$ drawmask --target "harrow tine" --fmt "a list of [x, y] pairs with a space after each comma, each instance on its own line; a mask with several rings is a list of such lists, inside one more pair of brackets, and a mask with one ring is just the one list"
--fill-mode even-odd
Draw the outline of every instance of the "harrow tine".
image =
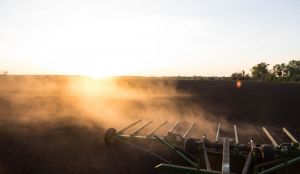
[[189, 128], [183, 136], [183, 138], [186, 138], [191, 131], [195, 124], [195, 122], [193, 122]]
[[298, 143], [298, 142], [294, 136], [284, 127], [283, 126], [283, 131], [293, 142]]
[[177, 121], [177, 123], [167, 132], [172, 132], [179, 126], [180, 122], [181, 121]]
[[143, 120], [139, 120], [131, 124], [117, 132], [117, 134], [122, 134], [128, 129], [132, 127], [142, 121]]
[[237, 127], [234, 123], [234, 127], [235, 139], [235, 143], [238, 144], [239, 142], [237, 130]]
[[254, 151], [254, 149], [256, 146], [256, 145], [252, 139], [250, 141], [250, 145], [251, 149], [248, 154], [245, 164], [243, 169], [242, 174], [247, 174], [249, 170], [249, 168], [251, 164], [253, 156], [252, 155]]
[[278, 144], [271, 135], [265, 127], [262, 127], [262, 128], [264, 132], [272, 143], [273, 146], [278, 146]]
[[147, 134], [146, 136], [149, 137], [153, 135], [162, 127], [166, 124], [167, 124], [168, 121], [163, 122], [160, 126], [159, 126]]
[[134, 131], [130, 133], [130, 136], [134, 136], [138, 134], [140, 131], [153, 122], [154, 121], [150, 121], [146, 123], [141, 126]]
[[247, 174], [249, 170], [250, 165], [252, 160], [252, 156], [253, 150], [252, 148], [248, 154], [246, 161], [246, 162], [243, 169], [242, 174]]
[[209, 172], [211, 169], [210, 163], [208, 157], [207, 149], [206, 148], [205, 143], [202, 144], [204, 156], [206, 167], [206, 168]]
[[222, 124], [218, 123], [218, 126], [216, 134], [216, 143], [219, 139], [219, 134], [221, 125]]
[[223, 137], [223, 152], [222, 167], [222, 174], [230, 174], [230, 143], [229, 138], [225, 137], [224, 139]]

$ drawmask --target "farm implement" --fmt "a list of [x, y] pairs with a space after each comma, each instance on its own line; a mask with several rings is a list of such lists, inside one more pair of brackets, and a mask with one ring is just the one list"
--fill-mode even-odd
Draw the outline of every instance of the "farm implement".
[[[281, 128], [282, 136], [286, 137], [286, 142], [279, 143], [275, 140], [278, 135], [274, 135], [274, 131], [270, 131], [267, 127], [260, 128], [261, 134], [268, 141], [262, 142], [255, 142], [255, 138], [249, 138], [245, 144], [241, 143], [239, 138], [246, 138], [244, 137], [239, 137], [238, 129], [236, 125], [232, 126], [232, 133], [233, 137], [226, 136], [222, 136], [222, 127], [220, 123], [217, 123], [215, 137], [211, 140], [205, 135], [201, 138], [193, 138], [189, 136], [196, 124], [195, 122], [190, 123], [183, 134], [176, 133], [176, 129], [183, 123], [179, 121], [170, 128], [164, 136], [159, 136], [155, 133], [167, 125], [167, 122], [163, 122], [155, 128], [144, 135], [140, 135], [143, 129], [150, 125], [152, 121], [142, 123], [142, 120], [138, 120], [122, 129], [118, 130], [110, 128], [106, 131], [104, 139], [106, 145], [113, 147], [118, 141], [125, 142], [129, 142], [136, 145], [140, 142], [151, 143], [156, 142], [164, 146], [174, 152], [181, 158], [185, 165], [178, 165], [168, 162], [159, 164], [153, 169], [157, 173], [171, 173], [194, 174], [228, 174], [232, 173], [251, 174], [258, 174], [279, 173], [294, 167], [298, 167], [297, 172], [299, 168], [296, 163], [300, 163], [300, 147], [297, 138], [285, 127]], [[159, 157], [159, 155], [153, 154]]]

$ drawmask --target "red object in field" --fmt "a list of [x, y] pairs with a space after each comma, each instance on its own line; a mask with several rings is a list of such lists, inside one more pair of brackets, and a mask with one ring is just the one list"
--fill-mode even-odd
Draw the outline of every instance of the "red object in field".
[[239, 79], [236, 83], [236, 87], [239, 88], [241, 88], [242, 84], [242, 83]]

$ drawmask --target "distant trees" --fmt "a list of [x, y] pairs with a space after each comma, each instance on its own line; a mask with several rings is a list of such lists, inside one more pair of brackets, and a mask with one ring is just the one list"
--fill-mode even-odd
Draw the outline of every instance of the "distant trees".
[[277, 64], [273, 66], [273, 72], [276, 77], [279, 78], [287, 77], [287, 72], [288, 74], [287, 70], [287, 66], [283, 63], [281, 64]]
[[287, 77], [290, 79], [288, 80], [296, 81], [300, 81], [300, 61], [292, 60], [292, 62], [291, 60], [287, 66]]
[[212, 77], [198, 76], [186, 76], [170, 77], [168, 78], [173, 78], [181, 80], [257, 80], [261, 81], [282, 82], [300, 82], [300, 60], [292, 60], [287, 63], [276, 64], [272, 67], [271, 68], [269, 63], [264, 62], [258, 63], [259, 64], [253, 66], [250, 70], [251, 75], [247, 74], [243, 69], [241, 72], [235, 72], [230, 76], [224, 77], [210, 76]]
[[255, 80], [270, 81], [287, 81], [285, 82], [292, 81], [300, 81], [300, 61], [292, 60], [287, 64], [283, 63], [274, 65], [270, 71], [268, 68], [269, 64], [268, 64], [264, 62], [258, 64], [252, 67], [251, 72], [251, 78]]
[[243, 69], [242, 72], [236, 72], [231, 75], [230, 79], [235, 80], [246, 80], [250, 79], [250, 77], [248, 73], [247, 75]]
[[269, 72], [268, 69], [269, 64], [268, 64], [264, 62], [263, 62], [261, 63], [260, 63], [252, 67], [251, 72], [253, 78], [256, 79], [261, 80], [265, 80]]

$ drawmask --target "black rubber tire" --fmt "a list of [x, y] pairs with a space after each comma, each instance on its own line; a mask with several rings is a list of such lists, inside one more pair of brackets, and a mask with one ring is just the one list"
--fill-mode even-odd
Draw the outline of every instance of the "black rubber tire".
[[262, 144], [264, 145], [261, 145], [260, 149], [262, 158], [263, 160], [263, 162], [268, 162], [272, 161], [276, 159], [275, 152], [275, 151], [272, 145], [266, 144]]
[[184, 150], [190, 154], [194, 156], [196, 156], [197, 150], [197, 144], [196, 140], [192, 138], [187, 138], [189, 139], [186, 139], [184, 146]]
[[107, 146], [111, 146], [113, 145], [115, 141], [116, 133], [117, 132], [116, 129], [112, 128], [108, 128], [110, 129], [107, 129], [106, 133], [105, 131], [104, 141]]

